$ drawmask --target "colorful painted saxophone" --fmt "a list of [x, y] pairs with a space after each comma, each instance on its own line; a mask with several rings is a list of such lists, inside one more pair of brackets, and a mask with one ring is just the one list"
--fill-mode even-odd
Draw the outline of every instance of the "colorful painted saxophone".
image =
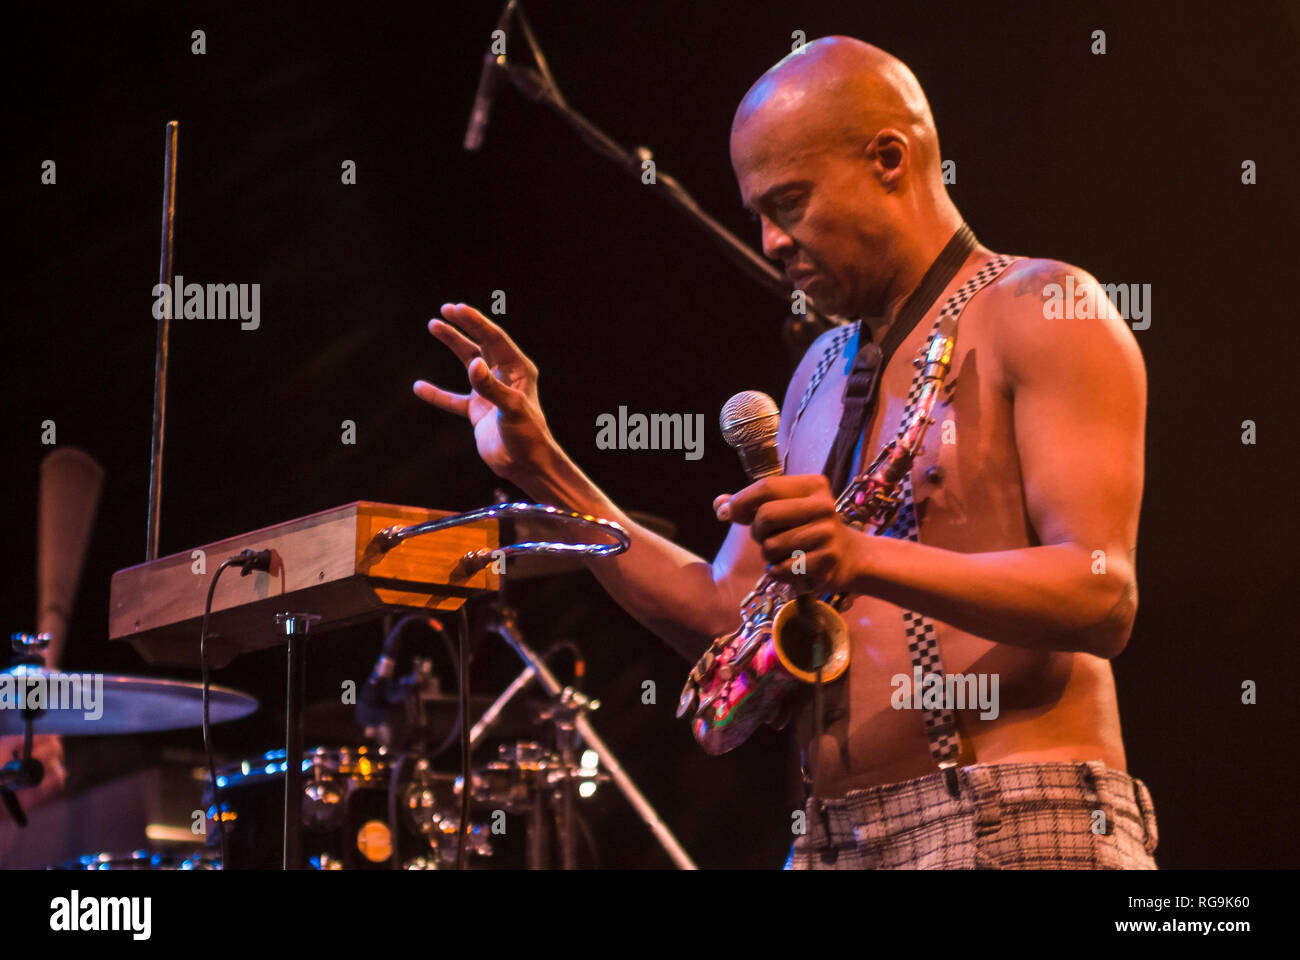
[[[716, 638], [692, 670], [682, 692], [677, 714], [680, 719], [693, 711], [692, 732], [707, 754], [724, 754], [745, 741], [763, 722], [783, 727], [789, 716], [789, 695], [804, 685], [817, 683], [816, 661], [822, 660], [821, 679], [824, 684], [838, 679], [848, 667], [850, 659], [848, 629], [839, 613], [853, 600], [852, 595], [840, 594], [796, 598], [795, 588], [764, 575], [740, 605], [741, 624], [734, 632]], [[900, 487], [918, 453], [927, 428], [934, 422], [930, 416], [951, 366], [955, 341], [955, 324], [938, 329], [914, 364], [921, 368], [921, 386], [912, 417], [838, 498], [836, 508], [843, 521], [854, 528], [878, 534], [891, 527], [901, 503]]]

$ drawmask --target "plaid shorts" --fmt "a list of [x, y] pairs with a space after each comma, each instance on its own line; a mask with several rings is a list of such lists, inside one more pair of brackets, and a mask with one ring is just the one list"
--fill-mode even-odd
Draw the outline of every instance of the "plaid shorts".
[[806, 832], [794, 841], [785, 869], [1158, 869], [1152, 856], [1159, 839], [1152, 800], [1145, 783], [1098, 761], [1084, 763], [1030, 762], [976, 764], [955, 769], [955, 796], [944, 772], [898, 783], [851, 791], [844, 798], [810, 799], [805, 809]]

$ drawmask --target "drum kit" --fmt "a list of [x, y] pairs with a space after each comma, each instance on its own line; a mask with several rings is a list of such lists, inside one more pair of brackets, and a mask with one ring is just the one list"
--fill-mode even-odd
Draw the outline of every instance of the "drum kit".
[[[624, 550], [627, 536], [614, 524], [534, 504], [504, 504], [456, 515], [361, 503], [207, 546], [204, 550], [220, 557], [256, 540], [271, 558], [261, 569], [231, 582], [216, 610], [204, 579], [189, 571], [191, 551], [118, 572], [113, 579], [109, 638], [130, 640], [152, 662], [192, 663], [201, 627], [222, 662], [280, 638], [289, 648], [285, 746], [208, 770], [191, 847], [88, 854], [54, 868], [75, 870], [406, 869], [486, 868], [509, 824], [524, 824], [524, 867], [579, 867], [579, 834], [588, 833], [576, 806], [602, 783], [615, 782], [680, 867], [694, 866], [592, 727], [588, 715], [600, 703], [558, 680], [522, 636], [513, 612], [496, 596], [484, 596], [475, 613], [478, 638], [499, 637], [522, 660], [524, 670], [494, 699], [443, 695], [428, 651], [408, 641], [417, 627], [442, 640], [464, 673], [465, 632], [460, 650], [435, 610], [455, 606], [501, 582], [486, 566], [513, 557], [571, 557]], [[22, 746], [0, 770], [0, 800], [16, 824], [26, 824], [20, 793], [41, 783], [44, 772], [32, 746], [38, 735], [92, 736], [144, 734], [225, 723], [250, 716], [260, 708], [256, 697], [219, 685], [153, 677], [67, 672], [45, 664], [60, 652], [102, 476], [86, 454], [63, 448], [42, 463], [41, 516], [77, 519], [76, 528], [41, 522], [40, 633], [13, 635], [14, 661], [0, 678], [0, 736], [22, 737]], [[302, 746], [301, 657], [291, 643], [337, 623], [355, 623], [379, 615], [392, 624], [374, 671], [355, 696], [355, 742], [340, 746]], [[465, 760], [492, 735], [515, 737], [497, 747], [495, 758], [453, 772], [437, 769], [436, 758], [460, 736]], [[529, 538], [556, 521], [603, 532], [613, 543], [559, 543]], [[535, 684], [547, 695], [543, 705], [533, 704], [526, 730], [510, 702]], [[249, 606], [281, 612], [258, 618], [265, 629], [250, 628]], [[459, 538], [414, 552], [418, 536], [434, 541], [441, 534]], [[327, 614], [285, 613], [310, 603]], [[498, 547], [500, 529], [508, 529], [516, 542]], [[201, 618], [195, 595], [208, 594]]]

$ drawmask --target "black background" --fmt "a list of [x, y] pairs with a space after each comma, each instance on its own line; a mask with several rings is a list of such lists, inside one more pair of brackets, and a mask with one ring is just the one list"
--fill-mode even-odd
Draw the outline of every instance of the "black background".
[[[4, 439], [6, 483], [3, 627], [30, 630], [35, 601], [34, 541], [41, 421], [55, 420], [59, 444], [85, 448], [108, 472], [64, 666], [179, 677], [106, 640], [110, 574], [144, 559], [163, 133], [166, 120], [180, 120], [176, 270], [190, 281], [261, 283], [261, 329], [244, 333], [236, 321], [174, 321], [161, 539], [163, 555], [361, 498], [457, 510], [487, 504], [500, 483], [478, 459], [466, 424], [423, 405], [409, 391], [417, 377], [460, 390], [463, 369], [423, 328], [447, 299], [487, 306], [494, 289], [507, 291], [506, 328], [541, 368], [541, 400], [558, 440], [622, 506], [672, 519], [682, 544], [711, 558], [724, 532], [709, 509], [714, 495], [741, 486], [741, 472], [713, 426], [722, 401], [741, 388], [782, 395], [791, 364], [778, 338], [783, 306], [736, 272], [704, 237], [642, 184], [588, 151], [553, 115], [507, 91], [498, 100], [481, 154], [459, 147], [497, 2], [404, 5], [254, 4], [20, 4], [8, 22], [6, 60], [19, 66], [7, 124]], [[1292, 4], [1071, 5], [657, 3], [531, 0], [525, 8], [568, 101], [627, 148], [642, 143], [726, 225], [757, 246], [756, 231], [741, 210], [726, 148], [731, 113], [751, 81], [790, 49], [791, 33], [857, 35], [903, 58], [923, 83], [957, 181], [951, 195], [982, 241], [996, 251], [1069, 260], [1106, 282], [1152, 284], [1151, 328], [1137, 333], [1150, 378], [1146, 476], [1138, 560], [1142, 607], [1128, 649], [1115, 663], [1130, 770], [1151, 786], [1161, 826], [1161, 867], [1296, 866], [1295, 688], [1293, 416], [1287, 405], [1294, 353], [1295, 98], [1300, 17]], [[765, 731], [727, 758], [706, 759], [672, 711], [687, 664], [619, 610], [586, 575], [521, 583], [513, 595], [535, 646], [576, 638], [592, 660], [587, 687], [605, 703], [594, 719], [639, 785], [701, 866], [778, 866], [789, 841], [789, 758], [782, 739]], [[702, 461], [674, 452], [597, 451], [594, 420], [623, 404], [634, 412], [704, 413], [708, 432]], [[268, 703], [261, 718], [217, 729], [218, 752], [229, 759], [273, 748], [281, 662], [271, 653], [246, 656], [215, 677]], [[667, 867], [667, 859], [610, 786], [588, 808], [605, 865]], [[380, 641], [379, 626], [322, 635], [312, 659], [312, 688], [321, 696], [368, 671]], [[196, 730], [120, 741], [69, 741], [73, 771], [146, 763], [162, 745], [198, 747]], [[517, 669], [505, 648], [481, 650], [474, 679], [484, 691]], [[1240, 704], [1242, 681], [1259, 684], [1259, 705]], [[1241, 444], [1242, 420], [1258, 423], [1258, 444]], [[357, 445], [340, 443], [342, 420], [356, 421]], [[1092, 30], [1106, 30], [1107, 54], [1090, 53]], [[1258, 185], [1240, 183], [1245, 159], [1258, 163]], [[40, 184], [45, 159], [57, 161], [57, 185]], [[340, 183], [342, 161], [356, 161], [357, 185]], [[207, 54], [190, 53], [193, 29], [206, 31]], [[657, 682], [658, 704], [641, 704], [643, 681]]]

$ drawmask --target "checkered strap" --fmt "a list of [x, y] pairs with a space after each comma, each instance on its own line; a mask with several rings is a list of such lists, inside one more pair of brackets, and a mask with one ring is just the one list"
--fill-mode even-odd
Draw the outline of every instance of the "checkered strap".
[[[933, 673], [943, 676], [944, 670], [938, 634], [933, 621], [916, 611], [904, 610], [902, 616], [913, 670], [920, 669], [922, 678]], [[951, 296], [941, 309], [931, 331], [931, 339], [939, 332], [941, 326], [950, 326], [955, 338], [957, 321], [966, 305], [978, 292], [1004, 272], [1018, 257], [999, 255], [990, 260]], [[942, 708], [923, 710], [923, 719], [932, 758], [939, 767], [945, 769], [955, 766], [960, 753], [960, 740], [953, 711]], [[894, 523], [880, 535], [919, 542], [910, 471], [903, 476], [900, 486], [901, 505]], [[924, 366], [919, 369], [910, 388], [901, 422], [900, 433], [912, 419], [924, 384]]]
[[[791, 437], [813, 395], [838, 357], [843, 353], [846, 344], [855, 339], [859, 331], [860, 321], [855, 321], [839, 327], [825, 334], [825, 344], [795, 413], [793, 421], [789, 427], [787, 437]], [[787, 461], [792, 444], [787, 441]]]

